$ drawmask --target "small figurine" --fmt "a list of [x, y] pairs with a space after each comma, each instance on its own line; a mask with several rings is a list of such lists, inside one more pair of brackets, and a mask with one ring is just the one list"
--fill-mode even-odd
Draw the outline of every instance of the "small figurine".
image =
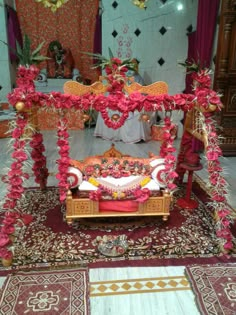
[[51, 78], [72, 78], [73, 75], [74, 61], [71, 51], [68, 49], [63, 48], [59, 41], [53, 41], [49, 44], [47, 56], [51, 59], [47, 60], [47, 69], [48, 77]]

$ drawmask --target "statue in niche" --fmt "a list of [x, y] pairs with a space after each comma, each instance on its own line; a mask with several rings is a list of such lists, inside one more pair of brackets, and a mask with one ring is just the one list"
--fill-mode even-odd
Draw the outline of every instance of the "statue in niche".
[[51, 59], [47, 60], [47, 76], [50, 78], [72, 78], [73, 74], [74, 64], [74, 60], [71, 52], [70, 49], [63, 48], [59, 41], [51, 41], [49, 45], [47, 55], [47, 56]]

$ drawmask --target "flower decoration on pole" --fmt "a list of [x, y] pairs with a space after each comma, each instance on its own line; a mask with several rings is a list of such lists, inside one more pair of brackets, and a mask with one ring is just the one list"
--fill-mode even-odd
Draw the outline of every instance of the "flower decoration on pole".
[[69, 140], [68, 142], [69, 135], [67, 131], [67, 120], [64, 116], [63, 111], [61, 111], [60, 114], [60, 118], [58, 122], [57, 134], [58, 138], [57, 143], [59, 150], [60, 157], [57, 161], [58, 165], [58, 171], [59, 171], [56, 177], [59, 181], [58, 186], [59, 186], [60, 200], [62, 203], [66, 198], [66, 194], [69, 188], [68, 177], [68, 170], [70, 158], [69, 155]]
[[174, 184], [175, 179], [179, 176], [175, 170], [176, 164], [176, 158], [174, 154], [176, 150], [173, 145], [175, 137], [175, 134], [173, 134], [173, 130], [175, 129], [175, 125], [171, 122], [170, 116], [166, 115], [164, 119], [163, 135], [162, 142], [160, 150], [160, 156], [165, 159], [165, 170], [162, 174], [162, 180], [164, 184], [165, 182], [166, 187], [171, 191], [175, 190], [177, 187], [175, 183]]
[[32, 159], [34, 162], [32, 169], [34, 173], [35, 177], [35, 182], [39, 184], [41, 189], [45, 189], [46, 187], [47, 179], [49, 174], [46, 165], [46, 158], [43, 154], [44, 151], [45, 153], [45, 148], [43, 142], [43, 138], [42, 134], [38, 131], [33, 133], [32, 138], [30, 142], [30, 147], [32, 148], [31, 155]]
[[[222, 109], [221, 95], [219, 94], [215, 91], [211, 89], [211, 78], [210, 76], [213, 72], [209, 69], [201, 66], [200, 62], [195, 62], [194, 60], [190, 61], [186, 60], [185, 62], [179, 62], [179, 66], [180, 65], [186, 68], [187, 72], [187, 74], [190, 74], [193, 82], [193, 87], [192, 85], [193, 91], [194, 93], [197, 98], [197, 102], [206, 110], [210, 109], [212, 111], [218, 110], [216, 111], [218, 111]], [[216, 106], [217, 108], [214, 107]]]
[[105, 71], [106, 76], [105, 77], [109, 85], [108, 92], [112, 94], [119, 92], [122, 92], [123, 90], [124, 85], [127, 80], [126, 74], [128, 70], [135, 70], [136, 65], [132, 59], [128, 59], [122, 60], [114, 56], [110, 48], [109, 49], [109, 59], [105, 57], [100, 54], [86, 53], [86, 54], [90, 56], [95, 60], [98, 62], [92, 67], [95, 68], [100, 68], [100, 69]]
[[227, 202], [229, 191], [227, 182], [223, 176], [223, 170], [220, 164], [220, 158], [222, 155], [222, 151], [220, 147], [219, 139], [217, 135], [216, 122], [212, 114], [213, 113], [205, 113], [200, 115], [201, 122], [204, 127], [204, 131], [207, 136], [208, 144], [206, 148], [206, 156], [208, 168], [209, 177], [209, 181], [208, 186], [210, 187], [211, 201], [209, 204], [210, 209], [214, 212], [214, 216], [216, 220], [216, 234], [220, 240], [220, 245], [223, 252], [227, 252], [233, 249], [233, 239], [230, 227], [233, 222], [231, 215], [231, 211], [229, 207]]
[[12, 132], [13, 146], [14, 151], [11, 156], [13, 160], [7, 175], [7, 179], [5, 181], [7, 185], [7, 193], [4, 202], [2, 206], [4, 213], [2, 224], [0, 230], [0, 257], [2, 258], [3, 262], [7, 261], [11, 261], [13, 256], [11, 246], [12, 242], [10, 237], [15, 231], [15, 225], [18, 219], [23, 216], [22, 210], [17, 208], [17, 203], [21, 198], [23, 196], [24, 190], [23, 184], [24, 180], [29, 178], [28, 174], [24, 170], [26, 161], [28, 160], [28, 156], [26, 151], [26, 147], [27, 141], [24, 136], [24, 134], [28, 121], [27, 119], [28, 117], [27, 113], [18, 113]]
[[[12, 261], [12, 248], [11, 246], [12, 242], [11, 237], [15, 230], [15, 226], [20, 219], [25, 224], [26, 224], [32, 221], [32, 217], [23, 213], [22, 209], [19, 209], [17, 204], [24, 194], [24, 181], [29, 178], [27, 171], [27, 163], [29, 156], [28, 147], [29, 141], [31, 144], [35, 142], [35, 138], [30, 142], [31, 134], [34, 134], [34, 130], [29, 120], [30, 110], [32, 107], [32, 103], [36, 101], [34, 95], [35, 89], [33, 81], [38, 74], [39, 69], [32, 65], [29, 67], [19, 66], [17, 76], [17, 84], [16, 93], [13, 97], [12, 100], [15, 104], [17, 110], [16, 115], [16, 120], [13, 122], [10, 130], [12, 138], [11, 142], [13, 142], [13, 151], [11, 155], [13, 161], [8, 172], [6, 181], [7, 187], [7, 192], [2, 207], [4, 211], [4, 216], [0, 232], [0, 256], [4, 262], [5, 260]], [[43, 144], [36, 149], [39, 151], [41, 150], [39, 160], [45, 161], [42, 155], [44, 148]], [[26, 100], [26, 95], [31, 95], [30, 99]], [[37, 157], [33, 154], [33, 158], [37, 159]], [[40, 144], [37, 140], [36, 146]], [[6, 241], [8, 237], [9, 241], [7, 243]]]
[[193, 89], [198, 105], [202, 106], [205, 110], [203, 112], [199, 111], [199, 123], [202, 127], [202, 131], [206, 137], [207, 145], [205, 149], [208, 168], [209, 180], [207, 184], [210, 188], [210, 192], [211, 200], [208, 204], [211, 210], [213, 211], [216, 222], [215, 228], [217, 237], [219, 238], [219, 242], [222, 252], [227, 253], [233, 249], [233, 239], [230, 227], [233, 220], [231, 216], [231, 211], [227, 202], [228, 196], [228, 184], [223, 175], [223, 170], [220, 164], [220, 158], [222, 155], [219, 138], [217, 131], [217, 124], [214, 118], [214, 113], [222, 109], [222, 105], [219, 94], [210, 89], [211, 83], [211, 79], [210, 77], [211, 71], [205, 68], [201, 69], [200, 65], [194, 62], [187, 62], [180, 64], [185, 66], [191, 75], [193, 80]]

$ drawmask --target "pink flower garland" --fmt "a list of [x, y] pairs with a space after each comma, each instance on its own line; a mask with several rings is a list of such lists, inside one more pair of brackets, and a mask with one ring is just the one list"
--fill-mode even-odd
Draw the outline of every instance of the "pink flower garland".
[[226, 251], [232, 250], [233, 246], [232, 239], [232, 234], [230, 228], [232, 221], [230, 215], [231, 213], [228, 207], [227, 199], [228, 191], [227, 187], [228, 185], [226, 181], [222, 175], [222, 168], [220, 164], [219, 158], [222, 156], [222, 152], [219, 146], [219, 143], [215, 126], [216, 122], [210, 113], [205, 113], [205, 128], [208, 138], [208, 145], [206, 149], [206, 155], [208, 163], [209, 180], [211, 185], [211, 196], [212, 202], [209, 204], [214, 211], [217, 216], [216, 230], [216, 234], [222, 241], [224, 250]]
[[7, 259], [12, 258], [12, 252], [7, 248], [11, 243], [10, 239], [10, 235], [14, 233], [15, 229], [14, 225], [21, 216], [21, 209], [17, 209], [17, 202], [22, 196], [24, 192], [23, 181], [29, 177], [26, 173], [23, 172], [24, 163], [28, 158], [26, 151], [25, 153], [26, 142], [23, 137], [27, 123], [28, 117], [28, 113], [17, 113], [15, 129], [12, 132], [12, 138], [15, 140], [13, 145], [14, 151], [11, 156], [14, 160], [11, 165], [7, 177], [8, 191], [5, 197], [5, 200], [3, 204], [3, 209], [5, 212], [0, 231], [0, 257]]
[[63, 202], [66, 198], [66, 194], [69, 188], [69, 184], [67, 179], [68, 177], [68, 170], [70, 158], [69, 155], [69, 140], [68, 142], [69, 135], [67, 131], [67, 119], [64, 117], [60, 117], [58, 124], [57, 134], [58, 138], [57, 143], [59, 150], [60, 157], [57, 161], [58, 165], [58, 169], [59, 173], [55, 176], [59, 181], [58, 187], [59, 185], [60, 201]]
[[10, 171], [8, 173], [8, 193], [7, 193], [5, 202], [2, 208], [11, 210], [15, 208], [18, 199], [20, 199], [24, 191], [23, 185], [23, 181], [25, 178], [29, 178], [28, 174], [24, 173], [22, 169], [23, 169], [24, 164], [28, 158], [25, 147], [26, 147], [26, 142], [23, 136], [26, 125], [27, 125], [28, 115], [27, 113], [17, 113], [16, 126], [12, 133], [12, 137], [15, 141], [13, 145], [14, 151], [11, 155], [14, 161], [11, 165]]
[[165, 126], [164, 124], [163, 131], [163, 140], [160, 149], [160, 156], [165, 159], [165, 163], [164, 161], [165, 167], [165, 172], [162, 173], [162, 179], [166, 186], [170, 191], [173, 191], [177, 187], [175, 183], [174, 182], [178, 175], [175, 169], [176, 162], [176, 158], [173, 153], [177, 150], [173, 147], [175, 136], [172, 132], [175, 128], [175, 126], [171, 121], [170, 117], [165, 117], [164, 120]]
[[[139, 185], [139, 186], [132, 189], [128, 189], [123, 192], [122, 192], [120, 197], [115, 198], [116, 200], [125, 199], [126, 196], [133, 196], [135, 201], [142, 203], [143, 203], [149, 199], [150, 195], [150, 190], [147, 188], [143, 188], [143, 190], [141, 185]], [[97, 185], [98, 189], [90, 192], [89, 197], [92, 200], [97, 201], [101, 200], [104, 193], [110, 196], [114, 195], [113, 194], [113, 191], [107, 187], [101, 184]]]
[[15, 211], [7, 211], [4, 213], [4, 217], [1, 223], [2, 224], [0, 232], [0, 257], [4, 259], [9, 260], [13, 258], [13, 254], [11, 248], [9, 247], [13, 244], [12, 243], [11, 235], [13, 235], [15, 231], [15, 226], [20, 218], [21, 218], [20, 214]]
[[195, 96], [197, 97], [197, 101], [203, 108], [208, 109], [210, 105], [216, 105], [218, 111], [222, 109], [222, 103], [220, 99], [220, 95], [216, 92], [210, 89], [211, 84], [210, 71], [207, 69], [203, 70], [202, 70], [197, 73], [196, 72], [192, 73], [192, 78], [196, 83], [194, 87], [193, 88]]
[[[213, 113], [207, 112], [204, 114], [205, 120], [201, 123], [203, 123], [208, 140], [208, 145], [206, 149], [206, 156], [208, 163], [209, 181], [211, 185], [211, 197], [212, 201], [210, 205], [214, 211], [217, 217], [216, 230], [216, 234], [223, 244], [222, 245], [225, 252], [231, 251], [233, 247], [232, 238], [230, 227], [232, 220], [230, 216], [231, 212], [228, 208], [227, 199], [228, 190], [227, 188], [228, 184], [222, 175], [222, 168], [219, 159], [222, 155], [222, 150], [220, 149], [218, 137], [216, 129], [216, 122], [213, 117]], [[206, 109], [209, 109], [211, 105], [215, 105], [218, 111], [222, 109], [222, 104], [220, 100], [220, 96], [214, 91], [210, 90], [211, 80], [209, 75], [210, 71], [206, 69], [194, 74], [193, 72], [192, 77], [197, 83], [194, 88], [194, 92], [200, 105]]]
[[37, 132], [34, 133], [30, 142], [30, 147], [32, 148], [31, 155], [32, 158], [34, 162], [32, 169], [34, 173], [35, 177], [35, 182], [40, 184], [42, 188], [45, 188], [48, 175], [48, 170], [46, 166], [46, 158], [43, 154], [44, 151], [45, 153], [45, 148], [43, 142], [43, 138], [42, 134], [37, 131]]
[[[105, 123], [110, 128], [117, 129], [121, 127], [128, 117], [129, 112], [138, 111], [180, 110], [187, 111], [193, 107], [195, 101], [204, 108], [208, 109], [210, 104], [217, 105], [217, 109], [221, 109], [221, 103], [219, 95], [214, 91], [210, 89], [210, 83], [209, 71], [205, 70], [193, 74], [194, 78], [198, 85], [195, 89], [195, 97], [191, 94], [161, 95], [143, 95], [138, 92], [127, 95], [123, 94], [123, 88], [127, 78], [125, 76], [127, 69], [118, 58], [112, 58], [110, 65], [105, 68], [107, 76], [109, 95], [98, 95], [88, 94], [81, 96], [77, 96], [62, 94], [58, 92], [53, 92], [48, 95], [35, 91], [34, 85], [33, 81], [37, 75], [39, 71], [34, 65], [28, 68], [23, 67], [19, 67], [17, 77], [17, 87], [13, 92], [8, 95], [9, 102], [14, 106], [19, 102], [24, 102], [26, 109], [31, 108], [36, 102], [38, 106], [45, 107], [53, 107], [57, 109], [69, 109], [74, 108], [77, 110], [88, 110], [92, 108], [101, 113]], [[107, 109], [117, 110], [122, 114], [118, 120], [114, 121], [108, 116]]]

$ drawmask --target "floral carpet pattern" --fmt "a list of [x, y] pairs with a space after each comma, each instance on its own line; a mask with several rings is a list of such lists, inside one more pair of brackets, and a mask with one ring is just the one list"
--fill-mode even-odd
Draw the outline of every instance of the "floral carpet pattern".
[[[14, 255], [13, 268], [26, 265], [49, 264], [65, 264], [88, 266], [95, 264], [99, 267], [105, 264], [122, 266], [137, 265], [139, 261], [141, 265], [164, 264], [163, 259], [168, 265], [168, 259], [177, 259], [199, 257], [204, 258], [217, 257], [221, 256], [214, 230], [214, 224], [211, 213], [207, 211], [203, 202], [199, 200], [199, 207], [191, 212], [175, 206], [175, 200], [182, 195], [181, 189], [176, 193], [168, 222], [164, 222], [161, 217], [141, 217], [94, 219], [82, 219], [73, 223], [70, 228], [65, 221], [65, 205], [60, 203], [58, 188], [49, 188], [45, 191], [34, 189], [28, 189], [21, 203], [22, 210], [26, 213], [32, 214], [34, 218], [31, 224], [20, 229], [14, 243]], [[100, 240], [122, 238], [126, 241], [125, 251], [121, 251], [121, 255], [114, 257], [104, 255], [99, 249]]]
[[197, 304], [202, 315], [236, 315], [236, 263], [234, 264], [208, 265], [186, 267], [186, 274], [189, 279], [196, 297]]
[[61, 270], [29, 272], [19, 272], [14, 275], [9, 275], [6, 279], [3, 287], [1, 291], [0, 308], [0, 314], [10, 315], [13, 314], [26, 314], [30, 315], [37, 314], [52, 315], [56, 314], [71, 315], [90, 315], [88, 295], [88, 270], [84, 268], [85, 269], [74, 270], [70, 269], [66, 270]]

